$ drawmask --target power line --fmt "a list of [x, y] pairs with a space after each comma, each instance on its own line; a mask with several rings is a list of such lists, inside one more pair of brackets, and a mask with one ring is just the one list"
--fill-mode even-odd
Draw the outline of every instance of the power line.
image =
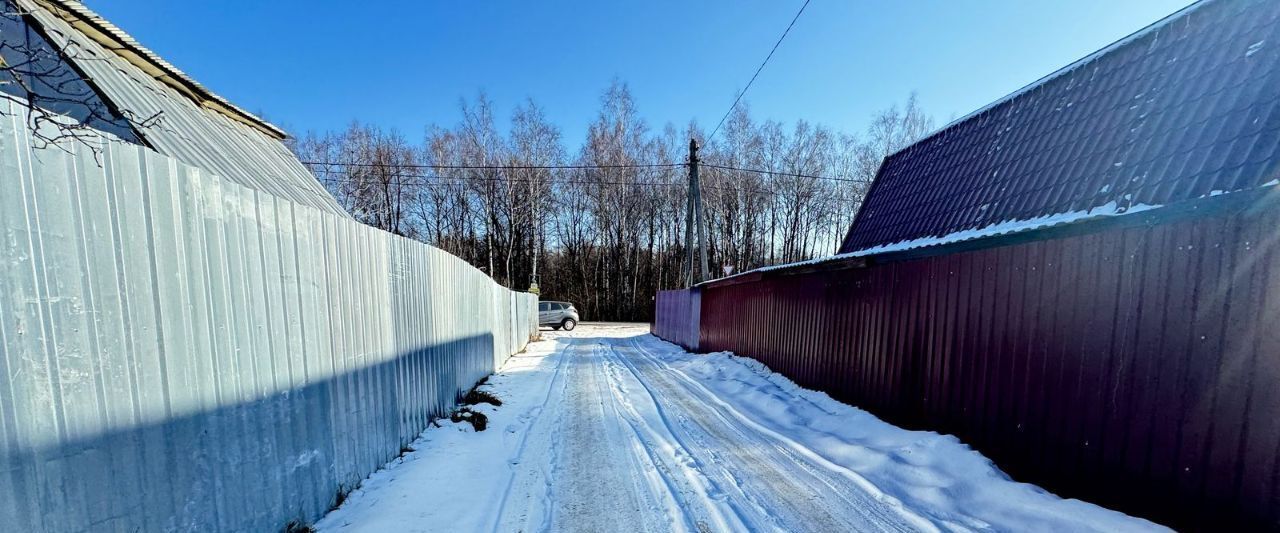
[[706, 139], [707, 143], [714, 137], [725, 121], [739, 103], [763, 69], [767, 64], [807, 6], [811, 0], [806, 0], [795, 16], [779, 38], [775, 43], [769, 53], [750, 79], [746, 86], [738, 95], [710, 135]]
[[[401, 187], [444, 188], [464, 188], [467, 181], [505, 181], [501, 178], [475, 178], [409, 174], [404, 177], [417, 179], [403, 179], [398, 176], [385, 184]], [[632, 182], [614, 181], [566, 180], [548, 180], [547, 184], [616, 185], [624, 185], [646, 187], [688, 187], [686, 182], [650, 182], [636, 181]], [[723, 192], [757, 194], [795, 198], [802, 196], [800, 193], [786, 192], [768, 188], [739, 188], [728, 186], [711, 186], [703, 184], [704, 189]], [[341, 178], [317, 177], [318, 181], [328, 184], [342, 184], [347, 182]], [[514, 179], [509, 181], [529, 182], [537, 180]], [[366, 185], [385, 185], [380, 182], [371, 182]]]
[[770, 170], [741, 168], [731, 166], [702, 163], [702, 167], [714, 168], [724, 170], [737, 171], [788, 177], [795, 177], [811, 179], [845, 182], [862, 183], [866, 181], [852, 178], [821, 176]]
[[[462, 188], [467, 186], [466, 180], [456, 181], [405, 180], [391, 180], [387, 185], [406, 187], [454, 188]], [[618, 182], [593, 182], [602, 185], [630, 185], [635, 186], [672, 187], [676, 186], [685, 187], [685, 183], [665, 182], [636, 182], [632, 183]], [[339, 179], [327, 178], [320, 178], [321, 183], [340, 184], [345, 183]], [[380, 182], [373, 182], [366, 185], [384, 185]], [[588, 182], [567, 182], [571, 184], [585, 184]], [[562, 184], [567, 183], [560, 181], [553, 184]]]
[[[667, 182], [619, 181], [565, 180], [540, 180], [524, 178], [498, 178], [426, 175], [416, 174], [401, 174], [401, 176], [414, 179], [406, 180], [397, 175], [386, 184], [411, 186], [418, 185], [437, 185], [460, 186], [469, 181], [533, 183], [562, 184], [593, 185], [686, 185], [682, 183]], [[325, 177], [317, 177], [317, 181], [341, 184], [350, 182], [341, 178]], [[375, 179], [365, 183], [370, 184], [382, 184], [380, 180]]]
[[[437, 165], [411, 164], [301, 161], [308, 165], [351, 168], [410, 169], [446, 169], [450, 170], [463, 169], [515, 170], [532, 169], [559, 170], [596, 170], [619, 169], [671, 168], [687, 166], [687, 163], [660, 163], [638, 164], [604, 165]], [[768, 175], [845, 182], [863, 182], [859, 179], [812, 175], [763, 169], [753, 169], [706, 163], [700, 163], [703, 167]], [[440, 179], [495, 181], [517, 181], [521, 182], [544, 181], [525, 178], [514, 178], [467, 176], [433, 176], [411, 175], [411, 177], [430, 177]], [[578, 183], [603, 183], [596, 181], [581, 181]], [[614, 182], [613, 184], [627, 184], [630, 182]]]
[[615, 164], [609, 165], [452, 165], [430, 164], [370, 163], [322, 161], [301, 161], [301, 163], [309, 165], [367, 168], [409, 168], [432, 169], [471, 169], [494, 170], [515, 170], [519, 169], [530, 170], [581, 170], [604, 169], [657, 168], [668, 168], [685, 166], [684, 163]]
[[[453, 181], [506, 182], [529, 183], [553, 182], [565, 184], [643, 184], [647, 182], [629, 181], [595, 181], [589, 179], [546, 179], [507, 177], [463, 176], [437, 176], [430, 174], [397, 173], [397, 182], [407, 184], [411, 182], [398, 181], [400, 177], [435, 179], [439, 181]], [[825, 181], [853, 183], [864, 183], [863, 179], [823, 176], [754, 168], [729, 167], [731, 165], [721, 165], [706, 163], [701, 163], [701, 167], [752, 173], [773, 176], [813, 179], [821, 179]], [[414, 168], [429, 168], [424, 165], [409, 165], [351, 164], [351, 167], [371, 167], [389, 169]], [[323, 181], [336, 183], [341, 181], [336, 178], [319, 178]], [[667, 184], [685, 186], [686, 183], [663, 183]], [[586, 168], [586, 164], [578, 167]]]

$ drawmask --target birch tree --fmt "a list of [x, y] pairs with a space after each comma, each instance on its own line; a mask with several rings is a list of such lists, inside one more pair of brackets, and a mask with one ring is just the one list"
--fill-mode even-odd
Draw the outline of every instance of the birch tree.
[[791, 124], [754, 118], [748, 105], [737, 106], [716, 139], [704, 139], [705, 132], [696, 122], [655, 128], [645, 121], [627, 84], [616, 80], [601, 95], [596, 113], [583, 139], [567, 139], [536, 102], [527, 98], [509, 111], [509, 128], [500, 131], [494, 104], [483, 92], [459, 104], [460, 120], [451, 127], [427, 126], [422, 144], [414, 148], [398, 133], [355, 122], [339, 134], [309, 135], [296, 142], [296, 150], [346, 209], [359, 220], [435, 245], [488, 272], [497, 282], [524, 291], [536, 285], [545, 299], [574, 301], [587, 319], [644, 320], [651, 312], [654, 291], [681, 285], [681, 264], [689, 252], [684, 241], [685, 202], [688, 197], [686, 159], [689, 138], [701, 141], [701, 174], [711, 270], [718, 273], [727, 265], [738, 271], [827, 255], [836, 250], [884, 158], [933, 130], [933, 124], [913, 96], [870, 117], [865, 132], [840, 132], [802, 119]]

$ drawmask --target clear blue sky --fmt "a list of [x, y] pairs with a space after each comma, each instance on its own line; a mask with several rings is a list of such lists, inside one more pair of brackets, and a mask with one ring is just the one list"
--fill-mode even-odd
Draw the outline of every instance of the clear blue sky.
[[[89, 0], [87, 4], [218, 94], [295, 132], [338, 129], [355, 119], [399, 129], [412, 139], [419, 139], [426, 124], [454, 125], [459, 119], [458, 100], [487, 90], [504, 126], [512, 106], [532, 96], [562, 128], [571, 150], [581, 143], [587, 124], [597, 112], [600, 93], [615, 76], [629, 83], [642, 114], [655, 129], [670, 121], [680, 126], [694, 117], [707, 128], [715, 125], [804, 0], [626, 1], [418, 1], [410, 2]], [[917, 91], [922, 104], [940, 123], [975, 109], [1189, 4], [1188, 0], [1076, 0], [1055, 2], [1016, 0], [813, 0], [746, 97], [755, 116], [791, 122], [801, 118], [842, 130], [862, 131], [872, 113]]]

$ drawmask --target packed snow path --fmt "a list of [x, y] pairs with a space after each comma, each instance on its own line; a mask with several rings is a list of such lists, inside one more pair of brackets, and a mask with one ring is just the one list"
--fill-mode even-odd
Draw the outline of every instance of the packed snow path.
[[1039, 530], [1144, 530], [1158, 526], [1074, 500], [1062, 500], [1035, 487], [1010, 481], [979, 455], [950, 437], [899, 429], [817, 393], [802, 390], [753, 361], [724, 354], [698, 357], [645, 334], [643, 326], [584, 325], [573, 333], [543, 333], [548, 338], [513, 358], [485, 388], [503, 399], [502, 407], [476, 407], [490, 417], [489, 430], [477, 433], [465, 424], [445, 423], [424, 433], [410, 453], [372, 476], [339, 508], [316, 525], [319, 531], [838, 531]]

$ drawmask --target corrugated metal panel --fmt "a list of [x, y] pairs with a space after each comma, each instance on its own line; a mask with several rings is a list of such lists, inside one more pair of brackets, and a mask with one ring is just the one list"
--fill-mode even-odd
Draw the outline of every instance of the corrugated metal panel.
[[[345, 212], [315, 178], [279, 140], [254, 127], [218, 112], [201, 108], [198, 104], [91, 39], [79, 33], [64, 20], [29, 0], [20, 1], [104, 97], [126, 115], [146, 142], [160, 152], [188, 164], [205, 169], [246, 187], [268, 193], [295, 203], [347, 216]], [[156, 124], [138, 126], [139, 122], [158, 116]]]
[[1206, 0], [1121, 45], [1083, 61], [983, 111], [950, 126], [887, 159], [842, 246], [843, 253], [1058, 214], [1097, 211], [1110, 213], [1141, 205], [1163, 205], [1219, 193], [1254, 188], [1276, 179], [1280, 145], [1280, 100], [1273, 89], [1280, 81], [1280, 3], [1266, 0]]
[[698, 341], [700, 304], [700, 289], [658, 291], [655, 300], [654, 322], [650, 328], [653, 334], [683, 347], [691, 351], [697, 351], [699, 346]]
[[38, 101], [40, 108], [63, 117], [70, 117], [78, 123], [93, 129], [135, 143], [142, 142], [133, 129], [133, 124], [123, 117], [92, 89], [75, 68], [64, 60], [58, 48], [47, 40], [26, 18], [14, 15], [19, 9], [9, 0], [0, 0], [0, 8], [4, 14], [0, 19], [0, 60], [6, 67], [0, 69], [0, 94], [12, 95], [22, 102]]
[[91, 10], [78, 0], [31, 0], [61, 16], [65, 20], [72, 21], [91, 32], [97, 42], [120, 53], [127, 53], [150, 70], [156, 71], [165, 83], [175, 86], [197, 100], [200, 105], [209, 107], [262, 130], [277, 138], [285, 138], [285, 132], [261, 118], [243, 110], [204, 87], [180, 70], [139, 43], [125, 32]]
[[[1260, 204], [1218, 216], [1154, 225], [1144, 225], [897, 262], [804, 272], [789, 271], [702, 286], [699, 343], [702, 351], [730, 350], [759, 360], [808, 388], [821, 390], [897, 424], [955, 434], [991, 458], [1016, 479], [1183, 528], [1280, 528], [1280, 387], [1280, 268], [1275, 228], [1280, 227], [1280, 207], [1265, 197]], [[666, 311], [680, 317], [682, 309], [659, 306], [658, 324]]]
[[338, 492], [347, 490], [395, 455], [435, 417], [450, 409], [459, 394], [519, 350], [536, 330], [536, 297], [503, 289], [475, 268], [442, 251], [356, 223], [349, 218], [252, 189], [136, 145], [104, 142], [101, 167], [85, 147], [72, 141], [62, 148], [32, 149], [21, 106], [0, 99], [0, 213], [0, 393], [0, 524], [12, 531], [280, 530], [288, 520], [312, 521], [328, 509]]

